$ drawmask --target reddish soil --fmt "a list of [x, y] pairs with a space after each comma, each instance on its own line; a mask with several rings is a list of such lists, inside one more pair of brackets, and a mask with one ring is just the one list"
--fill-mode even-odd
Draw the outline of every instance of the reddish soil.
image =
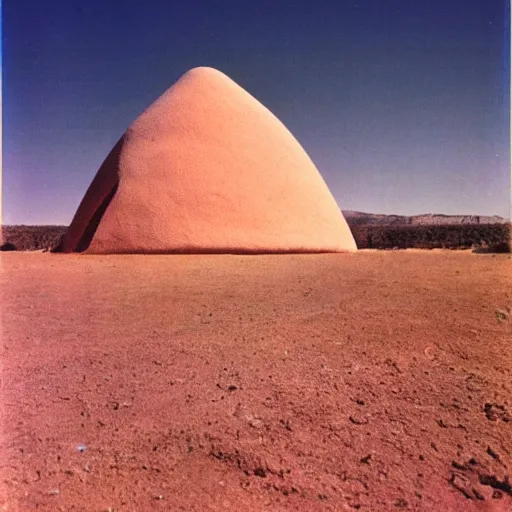
[[0, 511], [309, 511], [508, 511], [512, 509], [512, 318], [512, 262], [509, 255], [476, 255], [469, 252], [388, 251], [351, 254], [255, 256], [100, 256], [2, 253], [0, 281], [2, 318], [1, 377]]

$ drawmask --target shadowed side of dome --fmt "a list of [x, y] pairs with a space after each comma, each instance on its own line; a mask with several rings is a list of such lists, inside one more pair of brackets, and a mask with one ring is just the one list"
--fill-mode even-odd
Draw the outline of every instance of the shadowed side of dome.
[[119, 160], [119, 156], [122, 148], [124, 139], [122, 137], [114, 147], [100, 168], [82, 200], [76, 213], [65, 235], [53, 252], [83, 252], [88, 248], [105, 211], [109, 205], [118, 188], [118, 180], [117, 169]]

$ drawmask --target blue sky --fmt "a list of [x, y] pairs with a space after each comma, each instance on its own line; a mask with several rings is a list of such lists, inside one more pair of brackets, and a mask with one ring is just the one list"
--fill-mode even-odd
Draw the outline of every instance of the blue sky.
[[409, 0], [305, 1], [194, 1], [55, 1], [10, 0], [3, 8], [3, 223], [8, 224], [68, 224], [97, 169], [129, 124], [187, 70], [200, 65], [212, 66], [226, 73], [274, 112], [284, 122], [314, 160], [341, 208], [380, 213], [412, 214], [427, 213], [509, 215], [510, 188], [509, 125], [509, 3], [499, 0], [434, 0], [416, 3]]

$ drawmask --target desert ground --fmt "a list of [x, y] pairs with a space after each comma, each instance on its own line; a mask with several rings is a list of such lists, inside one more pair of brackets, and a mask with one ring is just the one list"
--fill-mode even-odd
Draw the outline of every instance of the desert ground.
[[233, 255], [153, 255], [97, 256], [7, 252], [0, 256], [1, 365], [0, 512], [49, 511], [351, 511], [512, 511], [512, 318], [512, 261], [509, 255], [473, 254], [468, 251], [366, 251], [350, 254], [237, 256]]

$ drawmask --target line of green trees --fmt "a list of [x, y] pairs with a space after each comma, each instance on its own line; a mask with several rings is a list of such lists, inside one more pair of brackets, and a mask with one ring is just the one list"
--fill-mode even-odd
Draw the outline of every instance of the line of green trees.
[[67, 230], [67, 226], [27, 226], [21, 225], [19, 226], [3, 226], [3, 244], [0, 249], [5, 250], [18, 250], [22, 251], [39, 250], [48, 250], [56, 246]]
[[[393, 249], [418, 248], [422, 249], [445, 248], [451, 249], [474, 248], [484, 251], [501, 252], [510, 252], [511, 235], [511, 224], [464, 224], [460, 225], [448, 224], [446, 225], [352, 225], [351, 229], [358, 248]], [[3, 245], [0, 250], [49, 250], [56, 246], [67, 230], [66, 226], [3, 226]]]
[[492, 250], [496, 252], [510, 252], [511, 228], [510, 224], [464, 224], [458, 225], [448, 224], [446, 225], [404, 225], [400, 226], [372, 225], [350, 226], [358, 248], [391, 249], [396, 248], [400, 249], [411, 248], [429, 249], [438, 248], [456, 249], [473, 248]]

